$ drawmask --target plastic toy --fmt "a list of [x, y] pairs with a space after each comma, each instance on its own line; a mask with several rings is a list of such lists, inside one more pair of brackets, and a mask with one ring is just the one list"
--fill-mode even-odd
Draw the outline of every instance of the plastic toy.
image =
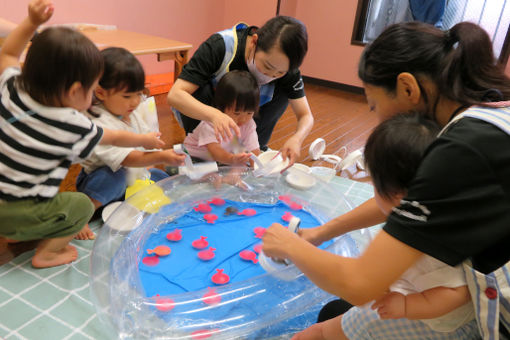
[[257, 255], [253, 251], [249, 250], [242, 250], [239, 254], [242, 259], [247, 261], [251, 261], [255, 264], [258, 263]]
[[214, 252], [216, 249], [212, 247], [209, 247], [209, 249], [198, 252], [197, 256], [202, 260], [207, 261], [212, 259], [215, 257], [215, 253]]
[[205, 248], [210, 244], [206, 240], [207, 237], [203, 236], [201, 236], [200, 239], [195, 240], [192, 242], [192, 246], [197, 249], [201, 249]]
[[181, 240], [182, 238], [181, 230], [176, 228], [171, 232], [169, 232], [166, 236], [166, 238], [170, 241], [176, 242]]
[[223, 273], [223, 270], [225, 269], [216, 269], [217, 273], [215, 274], [211, 277], [212, 282], [216, 284], [221, 285], [225, 284], [229, 282], [230, 278], [227, 274]]
[[171, 251], [170, 247], [162, 245], [160, 245], [153, 249], [148, 249], [147, 252], [150, 256], [150, 254], [155, 254], [159, 256], [166, 256], [170, 254], [171, 252]]

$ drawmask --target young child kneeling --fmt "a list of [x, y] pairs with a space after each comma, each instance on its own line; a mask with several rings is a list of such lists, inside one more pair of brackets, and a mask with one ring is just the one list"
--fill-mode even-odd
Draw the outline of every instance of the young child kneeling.
[[250, 157], [250, 152], [256, 155], [260, 154], [258, 139], [256, 131], [256, 125], [253, 119], [254, 114], [257, 114], [259, 106], [259, 89], [256, 80], [249, 72], [245, 71], [234, 70], [225, 74], [218, 83], [215, 90], [214, 101], [215, 107], [223, 112], [233, 119], [240, 128], [240, 135], [231, 139], [219, 139], [216, 135], [213, 125], [209, 122], [203, 121], [189, 134], [185, 138], [184, 145], [191, 156], [202, 160], [215, 161], [222, 164], [237, 165], [243, 165], [247, 163]]

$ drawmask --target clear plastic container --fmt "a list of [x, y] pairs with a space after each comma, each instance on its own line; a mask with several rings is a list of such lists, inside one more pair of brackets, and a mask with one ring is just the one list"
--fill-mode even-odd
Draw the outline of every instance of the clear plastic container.
[[[217, 196], [236, 201], [260, 203], [276, 203], [281, 195], [289, 195], [322, 223], [350, 210], [352, 206], [344, 196], [325, 182], [320, 181], [309, 190], [297, 190], [290, 187], [282, 177], [257, 178], [247, 169], [226, 167], [200, 180], [194, 181], [183, 175], [177, 175], [154, 184], [163, 190], [165, 199], [152, 194], [152, 199], [140, 200], [137, 196], [144, 196], [146, 192], [156, 192], [150, 186], [132, 196], [115, 209], [99, 232], [91, 256], [91, 272], [90, 279], [93, 302], [102, 321], [116, 332], [120, 339], [192, 339], [201, 334], [212, 339], [267, 339], [297, 332], [315, 323], [318, 312], [323, 305], [334, 297], [320, 289], [305, 277], [295, 266], [291, 265], [286, 269], [294, 278], [288, 281], [282, 280], [267, 273], [244, 281], [229, 284], [215, 288], [222, 299], [218, 305], [204, 305], [201, 297], [208, 291], [204, 290], [159, 297], [172, 299], [177, 307], [166, 313], [155, 309], [156, 300], [145, 296], [139, 275], [138, 266], [142, 255], [140, 251], [148, 237], [162, 226], [188, 211], [199, 201]], [[344, 256], [353, 257], [358, 255], [363, 243], [368, 239], [369, 235], [361, 231], [338, 237], [326, 250]], [[161, 205], [167, 198], [171, 200], [171, 204]]]

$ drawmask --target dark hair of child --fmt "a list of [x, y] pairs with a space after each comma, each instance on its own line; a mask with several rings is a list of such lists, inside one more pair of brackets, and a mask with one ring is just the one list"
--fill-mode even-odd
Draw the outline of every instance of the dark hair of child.
[[103, 70], [103, 60], [96, 46], [83, 34], [73, 29], [64, 27], [52, 27], [46, 29], [34, 37], [25, 59], [21, 74], [18, 78], [18, 82], [22, 89], [28, 93], [31, 98], [43, 105], [61, 107], [61, 98], [71, 87], [76, 82], [80, 82], [84, 90], [88, 91], [101, 74]]
[[110, 47], [101, 51], [101, 55], [104, 61], [104, 72], [98, 84], [105, 90], [111, 90], [133, 92], [145, 90], [145, 75], [143, 67], [137, 58], [130, 52], [124, 48], [114, 47]]
[[367, 140], [364, 151], [365, 162], [375, 188], [381, 197], [390, 198], [397, 194], [405, 193], [416, 174], [419, 166], [427, 148], [436, 139], [440, 129], [439, 124], [422, 114], [416, 112], [396, 115], [379, 124], [373, 131]]
[[289, 59], [289, 70], [297, 69], [302, 63], [308, 48], [308, 39], [307, 30], [304, 24], [300, 21], [292, 17], [286, 16], [277, 16], [267, 21], [261, 28], [259, 28], [256, 32], [258, 36], [257, 44], [257, 48], [267, 53], [276, 45], [278, 46]]
[[225, 110], [233, 107], [236, 112], [252, 112], [257, 113], [259, 108], [259, 88], [255, 79], [251, 73], [247, 71], [234, 70], [227, 73], [221, 78], [216, 87], [214, 101], [215, 107], [221, 111], [225, 112]]

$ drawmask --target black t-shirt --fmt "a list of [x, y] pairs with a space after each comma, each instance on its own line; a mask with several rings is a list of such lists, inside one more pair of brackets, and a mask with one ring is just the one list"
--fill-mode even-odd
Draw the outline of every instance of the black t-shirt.
[[451, 127], [429, 147], [414, 179], [402, 204], [390, 215], [384, 228], [387, 233], [407, 244], [450, 265], [456, 265], [467, 259], [471, 259], [474, 268], [483, 273], [490, 273], [510, 260], [510, 136], [502, 130], [491, 124], [475, 118], [462, 118]]
[[[187, 64], [184, 66], [179, 78], [190, 82], [200, 87], [192, 94], [195, 98], [205, 104], [212, 105], [214, 96], [214, 91], [211, 82], [215, 74], [220, 68], [225, 55], [226, 50], [224, 41], [222, 37], [219, 33], [215, 33], [202, 43]], [[297, 99], [305, 96], [302, 78], [299, 69], [291, 70], [281, 78], [274, 80], [275, 87], [289, 99]], [[249, 71], [244, 56], [247, 36], [255, 32], [256, 26], [242, 29], [237, 30], [238, 44], [235, 56], [230, 65], [229, 70], [242, 70]], [[186, 131], [191, 131], [198, 125], [198, 121], [182, 115], [183, 122], [185, 126]]]

